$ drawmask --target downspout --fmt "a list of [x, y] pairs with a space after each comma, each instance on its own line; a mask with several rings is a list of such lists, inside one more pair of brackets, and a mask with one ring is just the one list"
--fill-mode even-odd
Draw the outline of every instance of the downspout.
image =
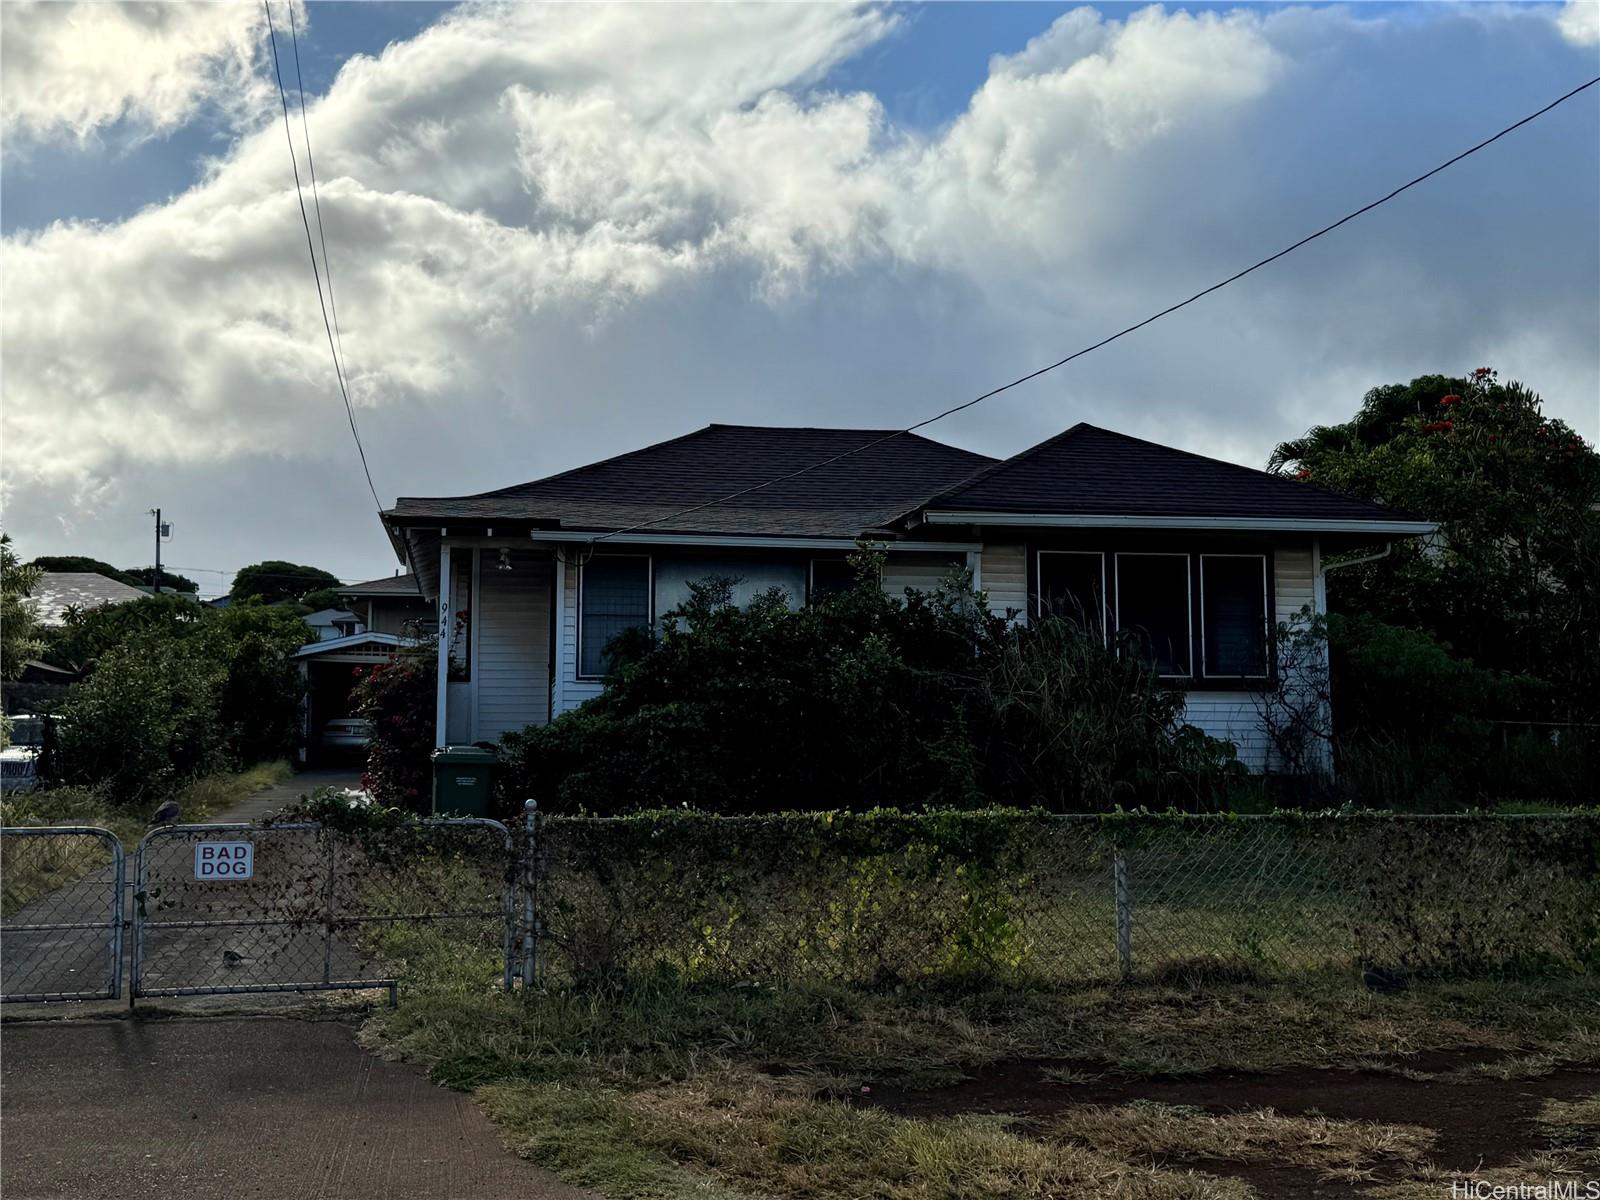
[[1322, 568], [1323, 573], [1337, 569], [1370, 563], [1389, 557], [1393, 547], [1393, 542], [1386, 542], [1382, 550], [1376, 553], [1356, 558], [1333, 563], [1323, 563]]

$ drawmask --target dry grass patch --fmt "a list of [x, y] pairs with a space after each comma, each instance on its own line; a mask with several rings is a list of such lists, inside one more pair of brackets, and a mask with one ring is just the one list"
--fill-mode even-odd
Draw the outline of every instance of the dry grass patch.
[[1259, 1163], [1316, 1170], [1325, 1177], [1350, 1180], [1368, 1178], [1378, 1166], [1421, 1166], [1437, 1138], [1434, 1131], [1418, 1126], [1335, 1119], [1317, 1115], [1287, 1116], [1268, 1108], [1216, 1116], [1196, 1108], [1137, 1101], [1123, 1106], [1086, 1106], [1066, 1111], [1050, 1123], [1049, 1133], [1108, 1155], [1139, 1162], [1172, 1158], [1246, 1164]]
[[643, 1091], [623, 1100], [637, 1137], [646, 1146], [740, 1191], [828, 1200], [870, 1196], [893, 1200], [977, 1200], [1046, 1196], [1069, 1200], [1242, 1200], [1253, 1194], [1242, 1184], [1201, 1173], [1130, 1164], [1082, 1146], [1034, 1139], [1015, 1132], [1004, 1118], [967, 1116], [925, 1120], [905, 1119], [880, 1110], [813, 1098], [806, 1080], [772, 1080], [732, 1069], [711, 1076]]
[[1581, 1165], [1600, 1170], [1600, 1093], [1571, 1101], [1546, 1100], [1536, 1118], [1539, 1129], [1556, 1153], [1573, 1153]]

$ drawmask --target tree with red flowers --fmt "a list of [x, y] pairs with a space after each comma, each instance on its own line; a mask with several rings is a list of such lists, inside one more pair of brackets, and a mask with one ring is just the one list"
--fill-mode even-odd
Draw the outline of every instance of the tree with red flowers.
[[1436, 537], [1400, 540], [1385, 560], [1329, 575], [1329, 608], [1428, 632], [1462, 657], [1538, 681], [1530, 711], [1509, 715], [1565, 721], [1600, 721], [1600, 454], [1564, 422], [1544, 416], [1539, 396], [1518, 382], [1502, 383], [1493, 368], [1482, 367], [1463, 378], [1427, 376], [1370, 390], [1352, 420], [1318, 428], [1275, 449], [1268, 467], [1315, 485], [1393, 506], [1440, 524]]

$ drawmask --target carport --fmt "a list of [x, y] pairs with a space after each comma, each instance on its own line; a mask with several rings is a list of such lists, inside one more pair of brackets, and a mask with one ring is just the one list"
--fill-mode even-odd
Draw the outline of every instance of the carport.
[[303, 764], [323, 765], [318, 735], [325, 721], [353, 715], [350, 709], [350, 695], [359, 670], [389, 661], [403, 642], [397, 635], [367, 632], [305, 645], [295, 655], [305, 686], [303, 744], [300, 756]]

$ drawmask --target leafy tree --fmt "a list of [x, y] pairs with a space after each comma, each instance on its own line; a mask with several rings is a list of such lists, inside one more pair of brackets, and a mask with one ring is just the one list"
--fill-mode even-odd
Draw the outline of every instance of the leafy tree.
[[340, 581], [330, 573], [314, 567], [277, 560], [267, 560], [240, 569], [235, 576], [230, 595], [236, 600], [255, 596], [267, 604], [299, 599], [308, 593], [320, 589], [337, 587]]
[[[198, 594], [198, 584], [194, 581], [163, 567], [160, 576], [162, 590], [188, 594]], [[155, 567], [128, 568], [122, 573], [126, 580], [135, 586], [146, 587], [154, 586], [155, 578]]]
[[246, 601], [218, 611], [170, 596], [152, 597], [79, 615], [63, 633], [93, 666], [92, 674], [61, 704], [57, 780], [103, 786], [115, 802], [134, 806], [189, 776], [226, 767], [240, 768], [290, 754], [299, 740], [302, 685], [292, 654], [306, 640], [303, 622], [289, 609]]
[[346, 603], [334, 588], [321, 588], [306, 593], [299, 598], [299, 603], [309, 611], [313, 612], [328, 609], [346, 609]]
[[13, 550], [9, 535], [0, 534], [0, 679], [11, 681], [20, 677], [27, 661], [38, 656], [43, 648], [40, 625], [32, 607], [28, 602], [43, 572], [38, 566], [21, 564]]
[[212, 610], [172, 595], [152, 596], [120, 604], [106, 605], [86, 610], [68, 609], [62, 626], [49, 635], [45, 658], [55, 665], [76, 669], [92, 666], [107, 651], [139, 635], [156, 632], [179, 636], [198, 627]]
[[1316, 429], [1275, 449], [1269, 466], [1311, 483], [1394, 506], [1440, 524], [1437, 537], [1399, 540], [1387, 559], [1331, 575], [1328, 602], [1335, 612], [1370, 615], [1390, 625], [1420, 629], [1481, 667], [1531, 676], [1543, 685], [1521, 693], [1516, 710], [1497, 714], [1571, 721], [1600, 720], [1600, 528], [1600, 456], [1565, 423], [1543, 416], [1539, 397], [1520, 383], [1501, 383], [1489, 367], [1462, 378], [1427, 376], [1370, 390], [1352, 421]]
[[132, 586], [138, 583], [130, 573], [114, 567], [109, 563], [86, 556], [64, 555], [60, 556], [38, 556], [31, 563], [43, 571], [55, 573], [94, 573]]
[[218, 723], [218, 696], [227, 679], [224, 666], [195, 652], [188, 642], [153, 629], [139, 633], [107, 651], [92, 675], [65, 701], [57, 728], [59, 781], [101, 787], [113, 804], [139, 807], [184, 779], [228, 766], [225, 741]]

